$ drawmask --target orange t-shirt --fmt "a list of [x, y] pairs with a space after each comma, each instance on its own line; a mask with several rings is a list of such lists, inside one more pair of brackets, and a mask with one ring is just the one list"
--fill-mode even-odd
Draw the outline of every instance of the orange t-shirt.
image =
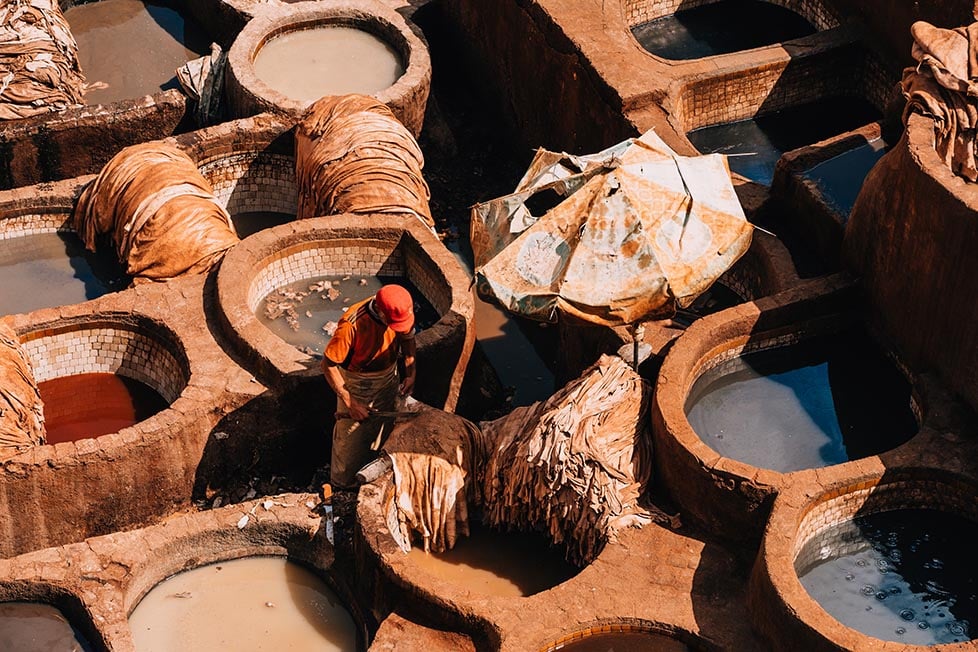
[[351, 305], [341, 318], [335, 332], [325, 348], [324, 355], [328, 360], [350, 371], [357, 372], [374, 372], [387, 370], [396, 363], [400, 348], [400, 340], [412, 338], [414, 334], [398, 334], [372, 314], [368, 306], [372, 298]]

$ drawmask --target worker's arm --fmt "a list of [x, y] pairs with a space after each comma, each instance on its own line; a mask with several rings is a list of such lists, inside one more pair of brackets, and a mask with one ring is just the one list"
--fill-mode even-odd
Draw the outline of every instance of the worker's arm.
[[402, 396], [410, 396], [414, 389], [416, 374], [416, 346], [413, 334], [409, 337], [401, 340], [401, 350], [404, 356], [405, 377], [400, 385], [399, 391]]
[[334, 391], [340, 404], [346, 406], [346, 410], [349, 414], [351, 419], [358, 421], [366, 419], [369, 413], [369, 407], [353, 397], [346, 388], [344, 379], [339, 366], [324, 356], [322, 363], [321, 368], [328, 383]]

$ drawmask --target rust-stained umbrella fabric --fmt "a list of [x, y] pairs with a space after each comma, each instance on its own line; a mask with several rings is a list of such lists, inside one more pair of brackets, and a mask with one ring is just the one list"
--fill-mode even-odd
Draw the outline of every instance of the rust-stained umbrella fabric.
[[919, 65], [904, 69], [901, 85], [903, 93], [908, 101], [903, 114], [904, 124], [912, 112], [920, 113], [933, 119], [935, 132], [935, 149], [953, 173], [972, 182], [978, 181], [978, 161], [976, 157], [976, 141], [978, 126], [978, 23], [953, 29], [938, 28], [924, 21], [917, 21], [910, 27], [914, 40], [912, 55]]
[[84, 79], [77, 58], [77, 46], [56, 0], [8, 0], [0, 4], [0, 119], [18, 119], [79, 106], [83, 103]]
[[31, 364], [16, 334], [4, 321], [0, 320], [0, 462], [45, 442], [43, 404], [38, 391]]
[[416, 216], [430, 228], [434, 227], [429, 205], [430, 190], [422, 174], [424, 159], [416, 140], [385, 105], [368, 96], [353, 94], [341, 96], [325, 96], [311, 106], [298, 126], [296, 136], [296, 172], [299, 200], [297, 216], [301, 218], [347, 213], [404, 213]]
[[228, 249], [239, 241], [229, 214], [214, 195], [212, 187], [187, 155], [175, 147], [157, 141], [124, 148], [105, 165], [96, 179], [84, 189], [73, 213], [73, 226], [89, 250], [95, 251], [97, 240], [104, 234], [109, 235], [119, 259], [136, 282], [162, 281], [185, 275], [205, 273], [221, 260]]
[[[652, 131], [590, 157], [552, 157], [543, 171], [530, 169], [514, 194], [473, 207], [471, 235], [478, 290], [512, 312], [543, 321], [556, 321], [560, 313], [593, 323], [612, 326], [632, 324], [647, 319], [672, 315], [677, 307], [686, 307], [748, 250], [752, 229], [735, 194], [725, 157], [717, 154], [692, 157], [678, 156]], [[552, 190], [567, 198], [538, 218], [529, 214], [525, 201], [540, 190]]]

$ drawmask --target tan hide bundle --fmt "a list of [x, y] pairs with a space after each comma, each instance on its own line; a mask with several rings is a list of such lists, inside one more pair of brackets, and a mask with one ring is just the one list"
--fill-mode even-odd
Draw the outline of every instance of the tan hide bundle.
[[7, 0], [0, 4], [0, 119], [18, 119], [78, 106], [83, 103], [84, 79], [77, 60], [77, 46], [56, 0]]
[[473, 481], [475, 468], [481, 458], [473, 448], [479, 443], [478, 426], [460, 417], [425, 405], [417, 416], [398, 422], [385, 447], [393, 462], [394, 490], [385, 498], [384, 511], [389, 515], [396, 514], [396, 525], [391, 517], [391, 530], [402, 549], [410, 550], [412, 532], [419, 536], [425, 551], [440, 552], [454, 547], [458, 535], [468, 536], [469, 532], [468, 501], [479, 502], [477, 483]]
[[489, 525], [547, 532], [555, 544], [565, 542], [568, 560], [581, 566], [592, 561], [608, 540], [613, 540], [618, 530], [650, 521], [653, 515], [637, 504], [651, 474], [652, 454], [648, 429], [650, 388], [621, 358], [603, 355], [599, 361], [545, 402], [517, 409], [505, 417], [480, 424], [488, 452], [483, 483], [485, 519]]
[[16, 334], [4, 321], [0, 320], [0, 462], [34, 446], [45, 444], [43, 406], [34, 377], [31, 364]]
[[942, 29], [923, 21], [917, 21], [910, 27], [914, 40], [912, 55], [920, 63], [915, 67], [906, 68], [903, 73], [902, 90], [908, 101], [903, 114], [904, 125], [910, 113], [917, 112], [934, 119], [935, 149], [952, 172], [972, 182], [978, 181], [978, 161], [976, 157], [976, 138], [978, 134], [978, 23], [953, 29]]
[[96, 179], [84, 189], [73, 214], [73, 226], [89, 249], [94, 251], [98, 236], [109, 234], [119, 258], [135, 282], [162, 281], [179, 276], [206, 272], [221, 259], [227, 250], [239, 241], [228, 213], [214, 196], [212, 188], [189, 157], [177, 148], [156, 141], [124, 148], [105, 165]]
[[423, 155], [415, 139], [386, 106], [370, 97], [361, 95], [325, 96], [311, 106], [297, 128], [296, 141], [296, 168], [299, 202], [297, 217], [304, 218], [344, 213], [406, 213], [418, 216], [430, 229], [434, 227], [429, 205], [430, 191], [421, 171], [424, 164]]

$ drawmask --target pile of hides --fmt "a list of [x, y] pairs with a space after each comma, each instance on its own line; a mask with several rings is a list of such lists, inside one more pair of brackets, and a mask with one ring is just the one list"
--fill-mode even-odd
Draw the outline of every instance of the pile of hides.
[[56, 0], [8, 0], [0, 4], [0, 119], [18, 119], [78, 106], [83, 103], [84, 79], [77, 60], [77, 46]]
[[390, 530], [400, 548], [406, 552], [411, 548], [412, 533], [422, 543], [424, 550], [437, 553], [454, 547], [457, 537], [469, 535], [469, 501], [476, 505], [480, 500], [474, 471], [480, 459], [477, 448], [480, 440], [478, 427], [461, 417], [424, 405], [416, 416], [398, 421], [384, 448], [393, 462], [394, 489], [385, 499], [383, 508], [388, 517]]
[[518, 408], [505, 417], [480, 424], [488, 453], [483, 471], [483, 507], [486, 523], [494, 527], [543, 531], [557, 544], [565, 543], [567, 560], [580, 566], [588, 563], [626, 526], [640, 526], [659, 516], [637, 504], [651, 475], [652, 459], [649, 425], [650, 387], [619, 357], [602, 355], [599, 361], [545, 402]]
[[166, 280], [184, 275], [205, 273], [220, 261], [226, 251], [239, 241], [229, 215], [213, 194], [213, 189], [188, 156], [176, 148], [159, 142], [151, 142], [125, 148], [108, 162], [95, 180], [84, 189], [73, 214], [73, 226], [89, 250], [95, 251], [97, 240], [105, 234], [109, 237], [119, 259], [135, 283]]
[[312, 105], [298, 126], [296, 137], [296, 171], [299, 201], [297, 217], [302, 218], [347, 213], [390, 213], [415, 215], [433, 230], [434, 225], [429, 206], [430, 191], [421, 171], [424, 164], [423, 155], [415, 139], [386, 106], [368, 95], [324, 96]]
[[18, 337], [8, 325], [0, 319], [0, 462], [45, 442], [43, 406], [34, 377], [31, 364], [20, 344]]
[[917, 21], [910, 27], [914, 40], [912, 55], [919, 65], [904, 70], [901, 86], [908, 101], [903, 114], [904, 124], [912, 111], [933, 118], [935, 127], [935, 148], [945, 163], [955, 174], [973, 182], [978, 181], [978, 169], [975, 154], [978, 123], [978, 23], [953, 29], [941, 29], [923, 21]]

